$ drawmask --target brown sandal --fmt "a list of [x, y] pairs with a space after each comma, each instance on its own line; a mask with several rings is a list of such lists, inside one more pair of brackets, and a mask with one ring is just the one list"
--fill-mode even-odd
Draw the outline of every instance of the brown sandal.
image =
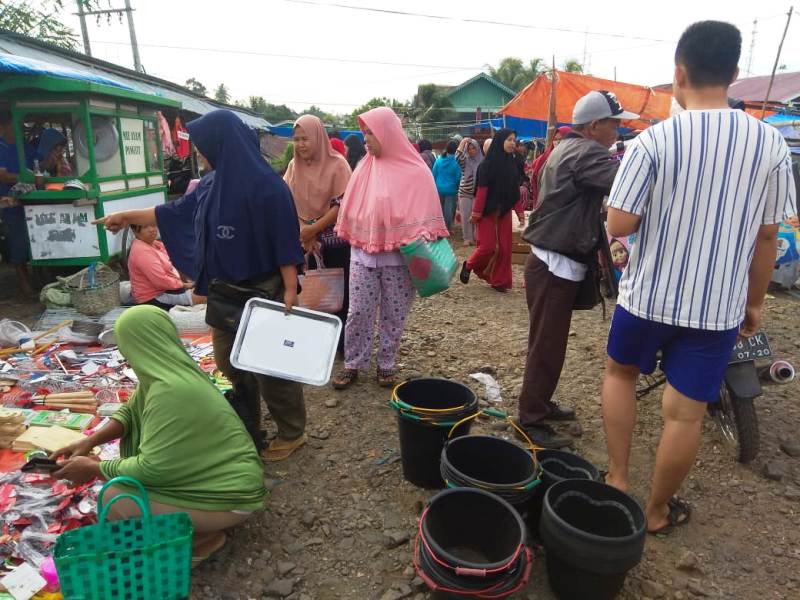
[[346, 389], [356, 381], [358, 377], [358, 369], [349, 369], [345, 368], [336, 375], [333, 380], [332, 383], [333, 388], [337, 390], [342, 390]]
[[226, 534], [222, 531], [220, 531], [204, 543], [193, 549], [192, 562], [192, 570], [222, 548], [225, 544], [227, 540]]
[[379, 386], [387, 388], [393, 387], [397, 384], [396, 375], [394, 369], [378, 369], [377, 374], [377, 381]]
[[293, 454], [299, 448], [307, 442], [307, 435], [303, 434], [294, 440], [282, 440], [278, 438], [273, 439], [265, 450], [262, 451], [261, 455], [263, 462], [278, 462], [284, 460]]

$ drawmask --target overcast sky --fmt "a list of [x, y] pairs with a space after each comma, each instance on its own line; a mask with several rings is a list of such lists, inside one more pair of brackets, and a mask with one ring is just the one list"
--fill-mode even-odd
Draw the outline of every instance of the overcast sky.
[[[742, 74], [747, 70], [754, 18], [759, 18], [751, 69], [753, 75], [770, 74], [789, 3], [767, 0], [754, 3], [708, 0], [633, 3], [575, 0], [568, 2], [489, 0], [408, 0], [398, 1], [355, 0], [132, 0], [142, 63], [149, 74], [179, 83], [194, 76], [211, 90], [223, 81], [235, 100], [258, 94], [270, 102], [300, 109], [314, 103], [331, 112], [347, 113], [376, 95], [409, 100], [420, 83], [458, 84], [506, 56], [556, 58], [557, 67], [570, 58], [587, 61], [590, 74], [611, 79], [632, 83], [652, 85], [671, 81], [674, 45], [686, 25], [701, 19], [729, 20], [739, 27], [743, 33]], [[112, 24], [88, 22], [94, 56], [132, 68], [127, 24], [114, 18]], [[800, 71], [800, 15], [793, 16], [780, 62], [790, 70]], [[347, 6], [425, 14], [430, 17], [353, 10]], [[69, 21], [79, 33], [78, 17], [69, 16]], [[113, 6], [123, 6], [123, 0], [110, 0]]]

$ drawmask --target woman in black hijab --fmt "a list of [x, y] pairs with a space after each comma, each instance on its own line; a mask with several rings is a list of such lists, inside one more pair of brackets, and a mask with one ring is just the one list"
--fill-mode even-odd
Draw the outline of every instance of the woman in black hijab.
[[478, 167], [476, 195], [470, 219], [476, 226], [477, 247], [463, 264], [460, 276], [462, 282], [467, 284], [472, 271], [498, 291], [505, 292], [512, 287], [511, 251], [512, 245], [512, 208], [516, 211], [521, 222], [525, 216], [519, 202], [520, 196], [519, 177], [515, 158], [516, 146], [516, 133], [509, 129], [501, 129], [495, 135], [486, 157]]
[[352, 171], [354, 171], [357, 165], [366, 154], [366, 150], [363, 141], [355, 134], [350, 134], [345, 138], [344, 143], [346, 147], [346, 158]]

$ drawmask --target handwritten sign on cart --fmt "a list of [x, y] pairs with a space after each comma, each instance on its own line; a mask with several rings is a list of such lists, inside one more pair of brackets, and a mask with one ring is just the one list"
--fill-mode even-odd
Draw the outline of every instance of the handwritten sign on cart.
[[60, 204], [51, 204], [47, 205], [26, 205], [25, 210], [32, 260], [46, 260], [60, 258], [73, 258], [94, 257], [100, 254], [97, 229], [91, 222], [94, 218], [94, 208], [90, 206], [82, 207]]

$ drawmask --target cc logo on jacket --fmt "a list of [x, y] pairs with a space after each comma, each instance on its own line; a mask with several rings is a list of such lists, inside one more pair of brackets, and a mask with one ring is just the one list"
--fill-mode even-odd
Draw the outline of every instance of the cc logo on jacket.
[[235, 227], [227, 225], [218, 225], [217, 228], [217, 237], [220, 239], [227, 240], [234, 239], [234, 235]]

